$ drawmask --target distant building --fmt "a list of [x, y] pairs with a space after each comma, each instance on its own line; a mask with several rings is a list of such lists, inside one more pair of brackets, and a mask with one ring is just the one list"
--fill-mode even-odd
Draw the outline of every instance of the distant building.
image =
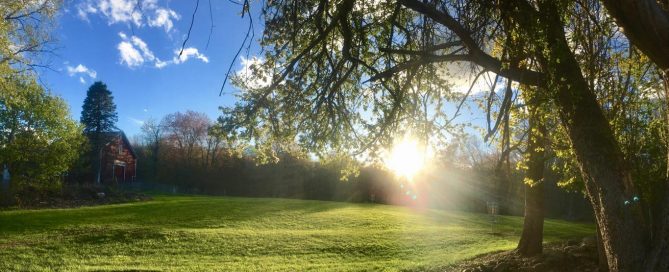
[[125, 182], [134, 181], [136, 178], [137, 156], [123, 131], [113, 132], [105, 133], [103, 138], [107, 140], [105, 144], [100, 151], [100, 173], [98, 173], [98, 182]]

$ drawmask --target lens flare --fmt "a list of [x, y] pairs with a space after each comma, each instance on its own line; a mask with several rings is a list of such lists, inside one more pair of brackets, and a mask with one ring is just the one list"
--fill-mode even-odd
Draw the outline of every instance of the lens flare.
[[405, 178], [409, 181], [412, 181], [413, 177], [424, 167], [425, 161], [425, 148], [420, 146], [417, 140], [410, 137], [404, 137], [403, 139], [395, 143], [393, 147], [385, 157], [384, 161], [385, 165], [397, 175]]

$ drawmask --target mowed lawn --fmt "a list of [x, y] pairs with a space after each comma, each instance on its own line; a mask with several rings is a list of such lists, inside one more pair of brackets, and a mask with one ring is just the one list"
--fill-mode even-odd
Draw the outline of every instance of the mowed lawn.
[[[499, 217], [498, 234], [490, 234], [490, 221], [488, 215], [430, 210], [416, 210], [412, 208], [382, 205], [293, 200], [190, 196], [158, 196], [152, 201], [137, 203], [69, 209], [14, 211], [0, 211], [0, 271], [295, 271], [426, 270], [445, 266], [482, 253], [515, 248], [523, 219], [519, 217]], [[546, 220], [545, 235], [547, 241], [584, 237], [595, 233], [592, 225]]]

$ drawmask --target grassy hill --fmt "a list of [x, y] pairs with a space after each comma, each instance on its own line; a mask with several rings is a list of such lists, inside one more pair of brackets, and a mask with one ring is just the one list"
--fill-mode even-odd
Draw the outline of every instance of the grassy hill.
[[[0, 212], [0, 271], [42, 271], [47, 270], [70, 271], [92, 270], [97, 271], [141, 270], [158, 271], [229, 271], [326, 270], [339, 271], [362, 270], [421, 270], [444, 266], [482, 253], [515, 248], [522, 223], [522, 217], [499, 217], [498, 234], [490, 234], [490, 219], [487, 215], [428, 210], [418, 210], [395, 206], [278, 199], [261, 199], [220, 197], [162, 196], [148, 202], [68, 209]], [[546, 241], [552, 241], [586, 236], [594, 233], [594, 226], [547, 219], [545, 227]]]

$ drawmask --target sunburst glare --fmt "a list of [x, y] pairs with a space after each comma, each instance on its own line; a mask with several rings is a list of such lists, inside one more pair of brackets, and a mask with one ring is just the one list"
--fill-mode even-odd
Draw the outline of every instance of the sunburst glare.
[[404, 137], [396, 142], [384, 157], [384, 165], [398, 176], [406, 178], [408, 181], [412, 181], [413, 177], [424, 167], [426, 158], [426, 148], [420, 144], [414, 137]]

